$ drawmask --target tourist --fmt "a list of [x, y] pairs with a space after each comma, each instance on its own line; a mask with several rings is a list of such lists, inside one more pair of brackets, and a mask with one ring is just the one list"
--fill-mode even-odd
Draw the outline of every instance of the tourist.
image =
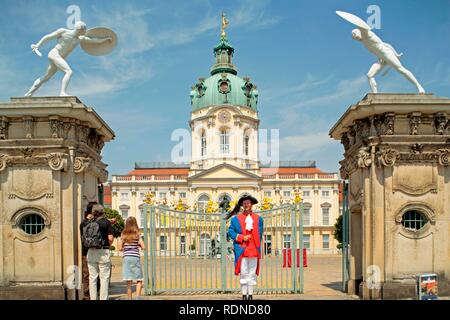
[[[89, 289], [89, 273], [87, 261], [87, 257], [88, 249], [90, 248], [85, 247], [82, 242], [82, 274], [83, 296], [82, 300], [90, 300]], [[83, 230], [84, 228], [87, 224], [93, 217], [92, 212], [92, 208], [94, 204], [97, 204], [97, 202], [89, 202], [87, 206], [86, 210], [84, 214], [84, 219], [80, 224], [79, 229], [80, 227], [80, 237], [83, 237]]]
[[135, 217], [128, 217], [125, 224], [125, 227], [118, 242], [118, 250], [123, 251], [123, 280], [127, 282], [127, 291], [128, 299], [132, 299], [132, 285], [133, 281], [136, 281], [136, 297], [139, 298], [141, 294], [143, 278], [142, 268], [140, 258], [140, 249], [145, 249], [144, 243], [140, 236], [139, 228]]
[[[95, 244], [89, 247], [87, 258], [89, 273], [89, 284], [90, 300], [97, 300], [97, 278], [100, 278], [100, 300], [108, 300], [109, 282], [111, 274], [111, 265], [110, 252], [109, 248], [113, 241], [113, 230], [111, 222], [104, 216], [104, 210], [102, 205], [96, 204], [92, 207], [93, 218], [90, 223], [91, 224], [98, 223], [98, 236], [99, 240], [97, 243], [94, 235], [89, 234], [89, 225], [85, 226], [84, 231], [84, 238], [91, 236], [90, 241]], [[95, 230], [95, 226], [90, 230]]]
[[[261, 244], [263, 228], [263, 219], [252, 211], [252, 205], [259, 203], [255, 198], [250, 195], [244, 195], [239, 200], [234, 209], [228, 214], [227, 219], [231, 217], [230, 226], [228, 230], [228, 235], [234, 242], [235, 264], [235, 275], [240, 275], [240, 280], [243, 300], [253, 300], [253, 290], [256, 283], [256, 278], [259, 273], [260, 245]], [[242, 205], [244, 211], [239, 213]]]

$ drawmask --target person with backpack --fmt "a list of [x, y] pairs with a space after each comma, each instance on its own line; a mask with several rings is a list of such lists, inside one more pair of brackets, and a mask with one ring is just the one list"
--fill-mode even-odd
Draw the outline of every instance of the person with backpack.
[[95, 204], [92, 209], [93, 217], [85, 226], [83, 230], [83, 245], [88, 248], [87, 258], [89, 273], [89, 286], [90, 300], [97, 300], [97, 278], [100, 278], [100, 300], [108, 300], [109, 282], [111, 274], [111, 261], [109, 248], [113, 241], [113, 228], [111, 223], [104, 215], [104, 211], [103, 206], [99, 204]]
[[[82, 300], [90, 300], [89, 289], [89, 272], [88, 268], [87, 259], [88, 248], [84, 246], [82, 240], [82, 274], [83, 296]], [[80, 235], [83, 240], [84, 228], [89, 222], [93, 217], [92, 213], [92, 209], [93, 205], [97, 204], [97, 202], [89, 202], [87, 206], [86, 210], [84, 214], [84, 220], [80, 224]]]
[[143, 277], [142, 268], [140, 258], [140, 249], [145, 249], [145, 246], [140, 234], [139, 228], [135, 217], [128, 217], [125, 223], [125, 227], [118, 242], [118, 250], [123, 251], [123, 280], [127, 282], [127, 291], [128, 299], [132, 299], [132, 285], [133, 281], [136, 281], [136, 297], [139, 298], [142, 289]]

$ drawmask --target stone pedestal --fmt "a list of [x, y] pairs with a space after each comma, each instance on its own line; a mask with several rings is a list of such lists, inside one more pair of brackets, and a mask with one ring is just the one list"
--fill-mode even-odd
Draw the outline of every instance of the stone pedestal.
[[424, 273], [437, 273], [439, 278], [439, 295], [450, 295], [450, 121], [450, 99], [437, 97], [430, 94], [368, 94], [359, 102], [349, 108], [331, 130], [330, 134], [333, 138], [341, 141], [345, 148], [344, 158], [341, 162], [341, 177], [349, 180], [350, 254], [350, 267], [349, 294], [358, 293], [364, 299], [384, 299], [415, 298], [417, 275]]
[[24, 298], [29, 299], [48, 298], [57, 299], [76, 299], [77, 281], [81, 268], [79, 227], [87, 202], [98, 200], [98, 184], [107, 181], [106, 165], [101, 161], [100, 154], [105, 142], [114, 138], [114, 133], [92, 108], [88, 108], [75, 97], [41, 97], [37, 98], [11, 98], [11, 102], [0, 103], [0, 299]]

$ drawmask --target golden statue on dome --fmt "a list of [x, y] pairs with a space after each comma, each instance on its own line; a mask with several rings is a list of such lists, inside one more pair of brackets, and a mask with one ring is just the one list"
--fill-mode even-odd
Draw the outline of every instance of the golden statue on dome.
[[222, 22], [221, 33], [221, 37], [226, 37], [225, 28], [227, 28], [229, 26], [229, 22], [226, 18], [224, 13], [222, 13]]

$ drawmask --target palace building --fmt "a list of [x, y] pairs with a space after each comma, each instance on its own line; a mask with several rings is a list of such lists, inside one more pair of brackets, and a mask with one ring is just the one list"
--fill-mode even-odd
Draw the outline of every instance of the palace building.
[[[339, 190], [340, 181], [337, 173], [326, 173], [317, 168], [314, 161], [274, 161], [265, 163], [260, 160], [259, 140], [258, 91], [256, 86], [249, 77], [237, 77], [237, 69], [233, 62], [234, 49], [228, 41], [226, 34], [222, 33], [219, 44], [214, 48], [214, 63], [207, 78], [200, 78], [190, 91], [191, 109], [189, 125], [191, 130], [191, 161], [187, 163], [160, 162], [154, 163], [136, 163], [134, 169], [125, 175], [113, 175], [111, 185], [111, 207], [120, 212], [123, 217], [134, 216], [142, 223], [144, 199], [148, 192], [152, 192], [157, 203], [173, 207], [181, 203], [189, 207], [189, 211], [205, 211], [208, 207], [215, 206], [225, 198], [231, 202], [236, 201], [244, 193], [248, 193], [270, 206], [276, 206], [293, 201], [295, 192], [302, 193], [304, 208], [304, 245], [312, 254], [327, 253], [337, 253], [337, 242], [333, 236], [334, 224], [340, 213]], [[290, 235], [285, 235], [285, 245], [288, 246]]]

